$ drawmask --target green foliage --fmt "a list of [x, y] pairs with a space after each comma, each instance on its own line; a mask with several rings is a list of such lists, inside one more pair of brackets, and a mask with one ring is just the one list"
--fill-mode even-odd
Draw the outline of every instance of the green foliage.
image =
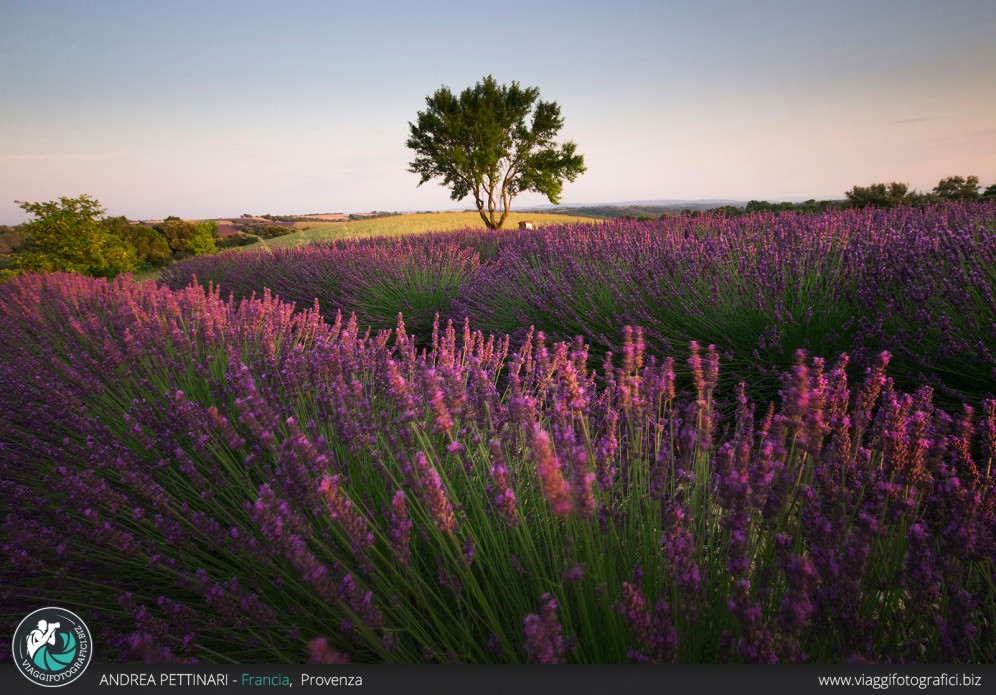
[[844, 201], [836, 200], [820, 200], [810, 199], [803, 202], [795, 203], [785, 201], [775, 203], [771, 203], [765, 200], [750, 200], [744, 208], [728, 205], [710, 209], [710, 212], [723, 214], [730, 217], [761, 212], [792, 212], [804, 214], [817, 214], [842, 209], [847, 205]]
[[196, 225], [174, 216], [169, 216], [162, 223], [154, 225], [153, 229], [163, 235], [173, 254], [178, 255], [187, 255], [189, 242], [199, 233]]
[[4, 225], [0, 225], [0, 255], [5, 255], [10, 254], [17, 250], [23, 243], [20, 233], [19, 227], [15, 227]]
[[272, 239], [291, 234], [298, 231], [292, 227], [286, 227], [276, 224], [243, 224], [238, 226], [243, 233], [265, 239]]
[[218, 237], [215, 242], [218, 249], [225, 249], [245, 246], [260, 242], [260, 238], [239, 232], [237, 233]]
[[934, 194], [942, 198], [954, 200], [971, 200], [978, 197], [979, 181], [978, 177], [973, 175], [966, 178], [959, 176], [951, 176], [941, 179], [938, 184], [933, 190]]
[[353, 213], [348, 215], [348, 220], [357, 221], [369, 219], [378, 219], [380, 218], [396, 216], [400, 214], [399, 212], [377, 211], [376, 210], [369, 213]]
[[586, 170], [583, 156], [577, 153], [574, 142], [555, 143], [555, 137], [564, 124], [558, 103], [539, 101], [539, 88], [521, 88], [514, 80], [510, 86], [499, 85], [491, 75], [456, 96], [445, 85], [426, 99], [428, 110], [418, 112], [416, 124], [409, 123], [410, 135], [406, 145], [417, 153], [408, 170], [420, 175], [419, 186], [437, 177], [450, 189], [452, 200], [461, 200], [472, 194], [479, 214], [489, 229], [501, 228], [507, 217], [511, 201], [519, 192], [530, 191], [542, 193], [554, 204], [558, 204], [564, 179], [573, 181]]
[[216, 244], [217, 224], [212, 221], [207, 222], [202, 222], [195, 225], [196, 233], [188, 242], [186, 252], [191, 255], [202, 255], [216, 253], [218, 249]]
[[770, 203], [766, 200], [759, 201], [757, 200], [750, 200], [745, 207], [745, 213], [764, 212], [777, 212], [790, 211], [794, 209], [794, 204], [790, 202], [786, 202]]
[[[257, 217], [274, 222], [290, 222], [290, 223], [315, 221], [316, 222], [329, 222], [334, 221], [321, 216], [324, 213], [314, 213], [316, 214], [296, 215], [282, 215], [264, 214]], [[338, 213], [326, 213], [329, 215]]]
[[13, 269], [40, 272], [64, 271], [80, 273], [97, 277], [109, 277], [135, 269], [135, 253], [126, 242], [108, 231], [98, 218], [105, 212], [96, 199], [84, 194], [76, 198], [61, 197], [58, 201], [36, 202], [16, 201], [23, 210], [35, 216], [34, 220], [22, 226], [20, 232], [26, 244], [13, 255]]
[[170, 249], [165, 239], [153, 229], [147, 227], [135, 225], [133, 241], [139, 261], [154, 266], [163, 265], [171, 259]]
[[173, 258], [180, 258], [192, 255], [200, 255], [214, 253], [218, 250], [215, 241], [217, 234], [217, 223], [213, 221], [200, 222], [196, 224], [171, 215], [161, 223], [153, 226], [153, 229], [163, 237], [172, 253]]
[[125, 216], [117, 216], [113, 217], [106, 217], [100, 220], [101, 225], [109, 232], [116, 237], [127, 240], [130, 229], [132, 225]]
[[139, 224], [132, 224], [123, 216], [105, 218], [102, 223], [111, 234], [121, 239], [134, 249], [135, 257], [139, 269], [149, 269], [161, 266], [171, 260], [172, 256], [171, 250], [164, 236], [155, 229]]
[[217, 221], [211, 220], [208, 220], [195, 223], [200, 233], [215, 239], [218, 239], [218, 226]]
[[733, 205], [724, 205], [710, 209], [710, 213], [731, 217], [735, 217], [745, 213], [743, 209]]
[[982, 196], [989, 197], [996, 196], [996, 184], [992, 184], [986, 188], [983, 192]]
[[908, 184], [899, 182], [890, 182], [889, 184], [881, 183], [875, 183], [864, 187], [856, 185], [844, 194], [854, 207], [894, 207], [915, 202], [917, 198], [915, 194], [910, 191]]

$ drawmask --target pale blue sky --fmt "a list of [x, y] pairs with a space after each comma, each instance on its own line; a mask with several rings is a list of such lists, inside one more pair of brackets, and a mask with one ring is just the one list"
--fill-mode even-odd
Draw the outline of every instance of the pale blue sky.
[[[589, 171], [564, 190], [565, 203], [649, 199], [841, 197], [851, 185], [898, 179], [926, 191], [943, 176], [976, 174], [986, 186], [996, 179], [996, 2], [981, 1], [701, 2], [350, 2], [88, 1], [0, 0], [0, 224], [26, 219], [13, 200], [36, 201], [89, 192], [112, 213], [146, 220], [172, 214], [188, 218], [242, 214], [453, 209], [447, 190], [408, 173], [407, 129], [431, 92], [444, 84], [458, 91], [487, 75], [540, 88], [543, 98], [559, 102], [566, 122], [562, 135], [577, 142]], [[522, 195], [514, 206], [546, 202], [540, 196]]]

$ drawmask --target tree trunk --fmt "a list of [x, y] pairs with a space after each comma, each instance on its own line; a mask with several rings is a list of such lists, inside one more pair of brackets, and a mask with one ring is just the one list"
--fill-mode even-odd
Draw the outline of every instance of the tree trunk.
[[488, 229], [497, 229], [493, 220], [489, 218], [485, 211], [482, 203], [478, 205], [479, 214]]
[[487, 192], [487, 206], [481, 196], [478, 188], [475, 192], [475, 201], [481, 218], [488, 229], [501, 229], [509, 213], [510, 201], [506, 200], [506, 196], [504, 188], [502, 192], [502, 199], [503, 207], [501, 216], [496, 220], [497, 205], [495, 203], [494, 187], [492, 186]]
[[508, 209], [506, 208], [500, 218], [496, 222], [495, 215], [496, 209], [492, 202], [486, 210], [483, 201], [477, 201], [477, 205], [480, 216], [488, 229], [501, 229], [502, 226], [508, 214]]

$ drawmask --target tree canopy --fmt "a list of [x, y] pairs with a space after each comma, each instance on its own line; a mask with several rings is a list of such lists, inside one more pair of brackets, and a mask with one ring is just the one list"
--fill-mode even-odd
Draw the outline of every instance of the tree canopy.
[[99, 202], [85, 193], [76, 198], [61, 197], [58, 201], [36, 202], [16, 201], [23, 210], [35, 216], [34, 220], [20, 227], [25, 244], [11, 259], [14, 269], [43, 272], [58, 271], [73, 272], [106, 278], [135, 268], [135, 254], [125, 241], [109, 232], [98, 218], [105, 212]]
[[406, 145], [416, 152], [408, 171], [421, 175], [419, 185], [438, 177], [451, 191], [451, 199], [458, 200], [473, 196], [478, 212], [488, 228], [500, 229], [507, 217], [512, 199], [521, 192], [532, 191], [545, 195], [551, 203], [558, 204], [565, 180], [573, 181], [586, 170], [583, 157], [570, 140], [558, 144], [555, 140], [564, 123], [558, 103], [539, 100], [540, 93], [537, 87], [522, 88], [514, 80], [509, 86], [499, 85], [491, 75], [456, 96], [445, 85], [426, 99], [427, 110], [418, 112], [416, 123], [409, 123], [410, 135]]
[[187, 251], [188, 244], [198, 233], [196, 225], [191, 222], [185, 221], [178, 217], [174, 216], [169, 216], [161, 223], [153, 225], [153, 229], [163, 236], [168, 244], [172, 252], [176, 254], [181, 254]]
[[202, 255], [208, 253], [213, 253], [217, 250], [214, 238], [217, 228], [217, 224], [212, 222], [204, 222], [197, 224], [187, 221], [175, 216], [169, 216], [161, 223], [154, 225], [153, 229], [161, 235], [165, 240], [174, 257], [179, 258], [190, 255]]
[[910, 191], [908, 184], [900, 182], [890, 182], [889, 184], [881, 183], [874, 183], [868, 186], [854, 186], [844, 194], [854, 207], [859, 207], [873, 206], [878, 207], [892, 207], [913, 202], [916, 195]]
[[941, 198], [957, 200], [973, 199], [978, 197], [979, 178], [973, 175], [968, 177], [956, 176], [951, 176], [941, 179], [938, 184], [932, 191]]
[[125, 216], [105, 217], [101, 223], [111, 234], [118, 237], [134, 249], [136, 261], [139, 269], [147, 269], [164, 265], [172, 259], [172, 252], [164, 237], [154, 229], [143, 225], [130, 223]]

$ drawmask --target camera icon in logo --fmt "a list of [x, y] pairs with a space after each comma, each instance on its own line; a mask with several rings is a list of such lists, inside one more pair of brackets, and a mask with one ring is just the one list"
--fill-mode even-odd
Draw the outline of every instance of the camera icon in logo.
[[15, 631], [12, 646], [15, 665], [28, 680], [45, 687], [56, 687], [68, 684], [80, 677], [87, 667], [92, 657], [92, 640], [90, 631], [81, 618], [72, 612], [60, 607], [48, 607], [34, 611], [23, 619]]

